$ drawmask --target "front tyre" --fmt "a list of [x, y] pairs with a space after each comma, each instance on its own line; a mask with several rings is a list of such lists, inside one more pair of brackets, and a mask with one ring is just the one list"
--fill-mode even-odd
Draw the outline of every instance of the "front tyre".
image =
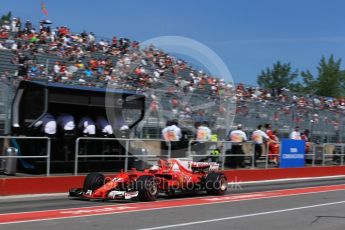
[[226, 193], [228, 186], [227, 178], [226, 177], [223, 173], [216, 172], [212, 172], [208, 174], [205, 179], [205, 189], [208, 195], [223, 195]]
[[157, 199], [158, 195], [158, 186], [156, 181], [154, 177], [152, 176], [142, 176], [138, 178], [136, 182], [136, 188], [138, 191], [139, 192], [138, 197], [140, 201], [154, 201]]
[[84, 181], [83, 190], [84, 192], [93, 191], [99, 188], [104, 185], [105, 181], [105, 177], [103, 174], [99, 173], [89, 173], [86, 177]]

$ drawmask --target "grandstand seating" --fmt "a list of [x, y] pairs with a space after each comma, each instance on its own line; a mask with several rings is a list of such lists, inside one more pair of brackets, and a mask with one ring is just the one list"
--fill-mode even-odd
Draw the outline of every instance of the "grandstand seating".
[[[149, 76], [154, 76], [154, 71], [160, 68], [158, 61], [147, 57], [147, 53], [154, 52], [158, 56], [165, 56], [164, 52], [147, 48], [139, 50], [135, 49], [130, 49], [116, 55], [98, 50], [93, 52], [85, 51], [85, 54], [78, 58], [72, 57], [65, 57], [49, 50], [49, 41], [48, 44], [35, 44], [35, 51], [28, 49], [21, 51], [29, 60], [28, 64], [43, 64], [47, 73], [45, 76], [34, 76], [31, 80], [58, 81], [68, 84], [76, 84], [89, 85], [101, 87], [106, 87], [107, 82], [102, 79], [103, 75], [95, 73], [92, 77], [84, 77], [84, 69], [79, 69], [66, 79], [61, 81], [61, 76], [53, 74], [53, 69], [56, 62], [64, 63], [68, 66], [74, 65], [77, 59], [87, 66], [92, 58], [99, 60], [107, 58], [115, 69], [116, 75], [119, 79], [116, 83], [118, 88], [122, 88], [140, 91], [148, 96], [147, 105], [149, 106], [152, 101], [151, 95], [155, 95], [158, 99], [160, 108], [159, 112], [169, 111], [170, 118], [177, 118], [192, 127], [194, 122], [193, 117], [194, 114], [185, 110], [186, 106], [193, 107], [204, 105], [209, 101], [214, 103], [214, 105], [209, 105], [206, 109], [208, 119], [215, 121], [213, 128], [224, 125], [224, 119], [218, 111], [218, 106], [222, 98], [211, 96], [216, 93], [211, 89], [211, 85], [207, 83], [201, 87], [195, 86], [193, 91], [183, 92], [183, 89], [175, 85], [175, 80], [182, 79], [188, 82], [194, 81], [190, 75], [192, 70], [197, 75], [199, 71], [193, 70], [189, 65], [185, 68], [180, 68], [177, 75], [173, 74], [173, 65], [164, 67], [164, 75], [156, 82], [148, 84], [146, 83], [140, 83], [139, 78], [133, 71], [145, 60], [143, 67]], [[240, 94], [236, 95], [237, 105], [235, 123], [243, 123], [247, 131], [253, 131], [258, 124], [272, 123], [274, 128], [278, 128], [280, 132], [281, 136], [286, 136], [295, 125], [299, 125], [301, 129], [312, 129], [313, 133], [321, 137], [331, 136], [334, 138], [336, 133], [335, 126], [332, 122], [336, 121], [341, 122], [339, 111], [328, 109], [321, 110], [312, 106], [309, 108], [297, 106], [292, 100], [293, 93], [289, 92], [284, 92], [288, 97], [287, 101], [283, 102], [274, 97], [267, 99], [246, 97]], [[7, 79], [10, 78], [16, 79], [16, 74], [19, 66], [15, 62], [16, 52], [11, 50], [8, 43], [6, 50], [0, 50], [0, 77]], [[131, 64], [128, 67], [128, 72], [123, 72], [116, 66], [127, 54], [129, 57], [133, 54], [137, 55], [137, 60], [131, 60]], [[9, 102], [4, 100], [5, 95], [0, 94], [0, 133], [4, 126], [4, 119], [7, 110], [5, 105]], [[156, 115], [148, 114], [144, 121], [149, 126], [161, 126], [164, 119], [157, 119]], [[171, 113], [172, 107], [171, 101], [173, 97], [183, 104], [177, 107], [176, 113]], [[18, 39], [15, 33], [10, 33], [11, 40], [18, 41], [23, 45], [31, 44], [28, 40]], [[317, 113], [319, 121], [311, 123], [314, 113]], [[175, 87], [177, 92], [170, 92], [170, 87]], [[340, 123], [340, 130], [344, 130], [344, 126]], [[288, 112], [284, 111], [284, 107], [289, 107]], [[231, 103], [230, 99], [226, 99], [227, 103]], [[0, 42], [7, 43], [3, 38]], [[46, 77], [53, 75], [53, 78]], [[236, 96], [231, 93], [231, 97]]]
[[6, 72], [7, 72], [13, 76], [17, 70], [17, 66], [12, 63], [11, 61], [12, 61], [14, 57], [14, 53], [8, 50], [0, 50], [0, 76]]
[[7, 98], [8, 98], [6, 94], [7, 92], [7, 86], [4, 84], [0, 82], [0, 135], [3, 135], [5, 131], [5, 123], [10, 121], [7, 120], [8, 114], [8, 103]]

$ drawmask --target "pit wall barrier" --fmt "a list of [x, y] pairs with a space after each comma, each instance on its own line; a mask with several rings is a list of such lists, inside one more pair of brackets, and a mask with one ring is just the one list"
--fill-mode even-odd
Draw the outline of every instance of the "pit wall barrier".
[[[311, 158], [312, 164], [308, 167], [288, 169], [281, 169], [277, 168], [271, 169], [267, 168], [268, 164], [268, 154], [265, 150], [262, 157], [265, 163], [263, 169], [256, 168], [251, 164], [251, 169], [231, 170], [224, 170], [224, 158], [232, 155], [224, 153], [227, 148], [222, 148], [221, 152], [218, 156], [221, 160], [221, 165], [224, 172], [230, 182], [242, 182], [281, 179], [293, 178], [314, 177], [345, 175], [344, 157], [345, 145], [337, 143], [329, 143], [321, 145], [316, 145], [312, 146], [312, 153], [307, 155]], [[108, 157], [104, 155], [85, 155], [79, 154], [79, 142], [82, 140], [90, 140], [95, 138], [80, 138], [76, 141], [75, 162], [75, 167], [74, 176], [52, 176], [49, 171], [50, 161], [50, 139], [45, 137], [39, 137], [47, 139], [47, 154], [42, 156], [29, 156], [30, 158], [35, 157], [46, 158], [47, 162], [47, 177], [8, 177], [0, 178], [0, 195], [38, 194], [47, 193], [55, 193], [68, 192], [69, 188], [82, 186], [85, 175], [78, 175], [78, 164], [79, 158]], [[243, 143], [244, 155], [234, 155], [240, 157], [245, 156], [253, 162], [254, 156], [254, 152], [253, 143]], [[128, 151], [123, 155], [113, 155], [118, 157], [122, 157], [126, 159], [130, 157], [155, 158], [162, 156], [161, 153], [155, 153], [153, 150], [158, 148], [156, 147], [146, 155], [133, 155], [129, 156]], [[121, 140], [125, 142], [127, 149], [130, 142], [141, 142], [145, 141], [154, 142], [159, 142], [162, 140], [126, 139], [112, 139], [117, 141]], [[190, 141], [188, 148], [188, 156], [193, 158], [204, 157], [206, 156], [193, 152], [191, 148], [193, 141]], [[331, 162], [335, 155], [339, 160], [339, 166], [325, 166], [326, 163]], [[226, 145], [233, 145], [234, 143], [224, 141], [216, 142], [209, 144]], [[170, 159], [171, 153], [170, 143], [168, 144], [167, 155], [164, 156]], [[13, 156], [0, 156], [0, 159], [13, 158]], [[6, 139], [17, 138], [17, 137], [4, 136], [0, 138]], [[314, 161], [320, 161], [322, 166], [316, 166]], [[129, 168], [126, 160], [124, 166], [125, 171]], [[145, 145], [148, 151], [151, 145]], [[25, 158], [22, 156], [15, 156], [15, 158]], [[115, 175], [115, 171], [114, 174], [106, 174], [110, 176]]]
[[[77, 176], [61, 176], [39, 177], [27, 177], [5, 178], [0, 178], [0, 196], [34, 194], [61, 193], [65, 193], [67, 198], [68, 190], [73, 187], [82, 187], [85, 175], [79, 175]], [[222, 170], [227, 177], [229, 182], [244, 182], [253, 181], [272, 180], [292, 178], [318, 177], [335, 176], [345, 175], [345, 166], [317, 166], [317, 167], [282, 169], [277, 168], [273, 169], [254, 169], [232, 170]], [[117, 174], [107, 174], [107, 176], [114, 176]]]
[[[128, 164], [129, 158], [136, 158], [156, 162], [157, 159], [163, 157], [168, 158], [175, 157], [176, 154], [172, 155], [172, 142], [166, 142], [160, 139], [133, 139], [111, 138], [80, 137], [76, 139], [74, 157], [74, 175], [78, 175], [79, 162], [88, 158], [106, 158], [115, 157], [124, 159], [124, 163], [123, 168], [125, 172], [129, 169]], [[200, 161], [200, 158], [207, 159], [207, 161], [217, 158], [222, 170], [224, 170], [225, 162], [230, 158], [245, 158], [247, 162], [250, 161], [248, 166], [253, 169], [258, 167], [254, 163], [256, 160], [254, 142], [239, 143], [228, 141], [204, 141], [200, 142], [191, 140], [188, 144], [187, 150], [181, 157], [187, 157], [191, 158], [195, 161]], [[326, 143], [322, 145], [311, 144], [311, 151], [305, 154], [306, 160], [310, 160], [309, 164], [305, 164], [305, 167], [314, 167], [317, 161], [324, 166], [336, 163], [342, 166], [344, 165], [345, 148], [345, 144], [337, 143]], [[125, 147], [125, 154], [119, 154], [109, 155], [101, 154], [85, 155], [80, 153], [80, 141], [93, 141], [96, 143], [104, 140], [121, 142]], [[51, 140], [47, 137], [28, 137], [0, 136], [0, 139], [6, 140], [17, 139], [25, 139], [38, 140], [42, 139], [47, 141], [46, 151], [46, 155], [17, 156], [13, 156], [0, 155], [0, 161], [2, 162], [7, 159], [9, 160], [31, 158], [46, 158], [46, 175], [50, 176], [51, 160]], [[269, 159], [274, 154], [268, 154], [268, 145], [263, 145], [263, 153], [257, 160], [265, 163], [260, 163], [260, 166], [268, 170], [270, 162]], [[227, 153], [227, 151], [236, 145], [241, 145], [244, 154], [239, 154]], [[146, 151], [138, 155], [129, 153], [129, 146], [133, 147], [135, 144], [137, 148], [145, 149]], [[200, 150], [195, 151], [192, 151], [193, 144], [198, 144], [198, 143], [208, 147], [204, 150], [206, 151], [201, 150], [204, 154], [200, 154]], [[155, 145], [164, 142], [167, 147], [165, 154]], [[218, 155], [212, 155], [211, 152], [216, 149], [220, 151]], [[278, 159], [280, 154], [276, 154], [276, 158]]]

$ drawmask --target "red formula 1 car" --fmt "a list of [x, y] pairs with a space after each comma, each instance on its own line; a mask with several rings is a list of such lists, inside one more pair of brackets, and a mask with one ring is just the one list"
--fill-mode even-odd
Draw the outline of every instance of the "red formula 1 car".
[[193, 162], [189, 160], [181, 159], [171, 159], [169, 160], [158, 160], [158, 165], [152, 167], [143, 171], [137, 171], [134, 169], [129, 172], [123, 172], [117, 175], [113, 178], [106, 177], [100, 173], [90, 173], [85, 177], [83, 188], [72, 188], [69, 192], [69, 197], [76, 197], [86, 199], [116, 200], [123, 199], [137, 199], [141, 201], [152, 201], [156, 200], [158, 196], [167, 196], [182, 193], [187, 193], [205, 191], [209, 194], [216, 195], [223, 195], [226, 191], [228, 186], [226, 176], [222, 173], [218, 171], [219, 164], [211, 162]]

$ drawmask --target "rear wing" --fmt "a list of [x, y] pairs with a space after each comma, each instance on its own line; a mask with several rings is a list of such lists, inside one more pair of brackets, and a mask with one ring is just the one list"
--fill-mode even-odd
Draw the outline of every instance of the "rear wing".
[[191, 164], [191, 168], [193, 171], [196, 170], [205, 170], [207, 169], [211, 171], [215, 171], [219, 170], [219, 166], [220, 166], [218, 163], [214, 162], [192, 162]]

